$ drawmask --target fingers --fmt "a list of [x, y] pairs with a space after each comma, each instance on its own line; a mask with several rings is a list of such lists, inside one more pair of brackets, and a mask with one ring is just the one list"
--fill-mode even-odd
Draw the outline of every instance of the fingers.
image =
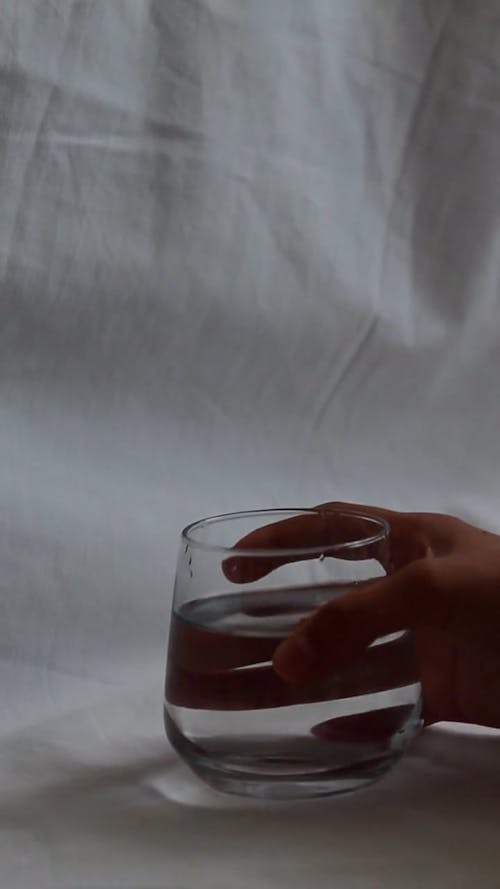
[[[367, 559], [377, 559], [389, 573], [428, 555], [443, 556], [462, 546], [473, 529], [451, 516], [426, 513], [404, 513], [373, 506], [339, 502], [329, 502], [317, 505], [318, 515], [298, 516], [268, 525], [251, 533], [237, 543], [235, 549], [243, 550], [313, 548], [308, 558], [317, 558], [327, 547], [365, 537], [370, 533], [369, 522], [361, 516], [384, 519], [390, 526], [389, 546], [385, 542], [352, 550], [346, 549], [336, 554], [338, 558]], [[284, 555], [274, 558], [253, 555], [248, 557], [227, 559], [223, 566], [224, 574], [235, 583], [247, 583], [260, 579], [283, 564], [297, 561], [296, 557]]]
[[[336, 557], [349, 560], [376, 559], [383, 562], [385, 558], [386, 539], [377, 520], [376, 512], [373, 508], [366, 516], [355, 513], [353, 505], [327, 504], [315, 513], [300, 515], [262, 527], [241, 539], [234, 548], [238, 550], [251, 550], [248, 556], [236, 556], [225, 561], [222, 567], [227, 578], [236, 583], [248, 583], [262, 578], [281, 565], [307, 559], [315, 559], [331, 550]], [[259, 549], [279, 551], [276, 556], [258, 555]], [[300, 554], [285, 551], [294, 549], [302, 550]], [[363, 545], [358, 541], [367, 541]]]
[[[223, 572], [227, 579], [236, 584], [242, 584], [255, 582], [267, 576], [285, 564], [291, 564], [296, 562], [317, 559], [322, 555], [322, 551], [319, 547], [317, 550], [298, 556], [293, 555], [274, 557], [253, 555], [230, 557], [223, 562]], [[255, 553], [255, 542], [251, 541], [247, 544], [244, 539], [235, 546], [239, 551], [247, 546]]]
[[445, 627], [450, 619], [450, 597], [444, 594], [442, 574], [446, 577], [446, 569], [440, 566], [439, 560], [426, 560], [414, 563], [397, 573], [339, 598], [325, 605], [297, 629], [291, 637], [279, 646], [274, 655], [273, 663], [278, 675], [290, 682], [310, 681], [332, 673], [361, 654], [374, 640], [408, 628], [423, 626]]
[[500, 558], [489, 551], [476, 555], [453, 554], [443, 558], [430, 558], [414, 562], [392, 575], [357, 589], [328, 603], [298, 627], [291, 637], [278, 647], [273, 658], [274, 667], [281, 677], [291, 682], [311, 681], [330, 674], [357, 657], [374, 640], [405, 629], [429, 629], [443, 631], [456, 640], [497, 652], [500, 648], [500, 603], [499, 592]]
[[236, 544], [235, 549], [242, 550], [291, 550], [295, 548], [311, 551], [297, 557], [292, 552], [275, 557], [259, 556], [253, 552], [251, 556], [229, 558], [224, 562], [223, 569], [228, 579], [238, 583], [246, 583], [260, 579], [282, 565], [309, 558], [314, 559], [319, 557], [325, 548], [332, 544], [335, 529], [332, 522], [327, 521], [321, 514], [305, 514], [269, 524], [247, 535]]
[[[276, 708], [323, 701], [330, 701], [377, 693], [415, 683], [416, 667], [413, 649], [408, 645], [408, 641], [403, 637], [372, 648], [356, 661], [336, 673], [313, 682], [292, 686], [276, 674], [269, 662], [240, 669], [215, 669], [216, 663], [214, 658], [209, 672], [194, 662], [187, 667], [171, 660], [169, 664], [166, 693], [169, 703], [188, 708], [226, 711]], [[228, 659], [222, 651], [219, 663], [226, 664]]]

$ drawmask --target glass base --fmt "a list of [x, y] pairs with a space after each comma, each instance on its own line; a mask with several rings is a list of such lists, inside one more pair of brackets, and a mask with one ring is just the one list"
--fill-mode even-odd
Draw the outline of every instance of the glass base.
[[383, 777], [390, 769], [393, 764], [392, 760], [381, 765], [366, 767], [364, 771], [356, 770], [356, 774], [350, 776], [346, 774], [337, 775], [333, 769], [324, 774], [315, 773], [314, 776], [306, 776], [299, 778], [274, 778], [267, 775], [236, 775], [229, 769], [213, 769], [213, 763], [205, 764], [190, 762], [189, 765], [198, 776], [213, 789], [223, 793], [272, 801], [287, 801], [313, 799], [345, 794], [362, 789]]
[[271, 801], [287, 801], [313, 799], [349, 793], [364, 788], [386, 775], [401, 757], [401, 752], [391, 751], [348, 766], [316, 765], [304, 763], [287, 757], [221, 756], [206, 755], [200, 749], [178, 733], [169, 730], [169, 739], [184, 761], [198, 777], [214, 790], [223, 793]]

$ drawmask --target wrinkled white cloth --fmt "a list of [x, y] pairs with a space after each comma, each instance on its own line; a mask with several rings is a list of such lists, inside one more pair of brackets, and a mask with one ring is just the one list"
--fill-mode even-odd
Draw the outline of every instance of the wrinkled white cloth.
[[500, 530], [498, 367], [500, 326], [500, 40], [500, 0], [71, 0], [2, 0], [0, 8], [0, 641], [1, 885], [13, 889], [160, 889], [303, 887], [306, 883], [344, 887], [459, 887], [499, 885], [498, 817], [500, 740], [493, 734], [427, 734], [388, 783], [342, 801], [262, 812], [206, 794], [175, 761], [161, 735], [161, 691], [164, 653], [179, 528], [204, 514], [249, 507], [308, 504], [332, 498], [453, 512]]

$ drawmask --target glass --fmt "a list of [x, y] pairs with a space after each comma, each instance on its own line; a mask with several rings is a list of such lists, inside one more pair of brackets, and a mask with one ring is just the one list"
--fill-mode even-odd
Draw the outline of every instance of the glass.
[[[217, 790], [268, 799], [294, 799], [329, 795], [359, 788], [385, 774], [396, 762], [421, 725], [421, 691], [412, 635], [407, 630], [373, 642], [358, 660], [323, 680], [294, 686], [279, 678], [270, 663], [275, 649], [300, 621], [323, 604], [374, 578], [383, 576], [390, 561], [388, 525], [383, 519], [331, 510], [271, 510], [214, 517], [195, 523], [183, 531], [175, 586], [168, 655], [165, 694], [165, 726], [170, 743], [197, 775]], [[251, 532], [251, 540], [241, 541]]]

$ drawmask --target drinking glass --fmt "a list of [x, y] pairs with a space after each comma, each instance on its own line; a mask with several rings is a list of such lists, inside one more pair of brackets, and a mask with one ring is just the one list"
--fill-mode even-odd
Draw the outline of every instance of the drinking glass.
[[321, 680], [294, 685], [282, 680], [272, 668], [273, 651], [300, 623], [320, 606], [386, 573], [390, 565], [389, 527], [383, 519], [352, 512], [319, 509], [254, 511], [208, 518], [187, 527], [182, 533], [171, 620], [165, 688], [165, 726], [170, 743], [195, 773], [216, 790], [268, 799], [293, 799], [323, 796], [357, 789], [384, 775], [397, 761], [421, 725], [421, 690], [412, 634], [406, 630], [375, 641], [354, 662]]

